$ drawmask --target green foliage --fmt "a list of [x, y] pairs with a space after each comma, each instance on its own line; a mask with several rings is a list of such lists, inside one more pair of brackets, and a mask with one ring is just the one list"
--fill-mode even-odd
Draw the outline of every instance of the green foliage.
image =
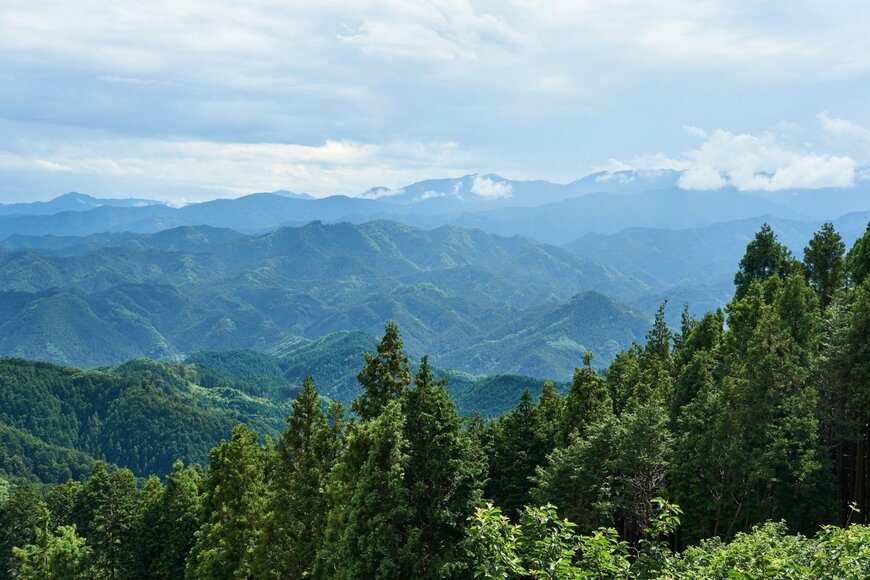
[[825, 223], [822, 227], [813, 237], [804, 251], [804, 267], [808, 283], [814, 288], [819, 295], [820, 304], [822, 308], [827, 307], [834, 295], [845, 283], [845, 275], [844, 260], [845, 246], [840, 235], [831, 223]]
[[405, 415], [404, 436], [409, 443], [408, 462], [404, 477], [412, 512], [406, 550], [416, 555], [417, 562], [412, 575], [422, 578], [458, 577], [462, 561], [459, 546], [464, 535], [464, 526], [468, 517], [479, 504], [485, 468], [484, 459], [475, 441], [462, 425], [454, 404], [445, 389], [446, 379], [436, 380], [425, 356], [414, 381], [414, 387], [405, 391], [402, 401]]
[[198, 375], [189, 367], [151, 361], [131, 361], [114, 369], [88, 371], [17, 359], [0, 359], [0, 473], [50, 483], [84, 478], [93, 467], [95, 456], [143, 475], [151, 473], [167, 474], [176, 459], [205, 463], [210, 449], [231, 431], [234, 425], [243, 420], [266, 434], [275, 436], [280, 433], [289, 406], [254, 397], [228, 387], [203, 388], [195, 383]]
[[490, 498], [509, 515], [514, 516], [529, 502], [533, 476], [537, 467], [544, 464], [547, 455], [556, 444], [556, 440], [546, 440], [547, 430], [542, 425], [541, 417], [532, 401], [530, 393], [525, 391], [517, 408], [500, 419], [494, 431], [489, 469], [489, 482], [486, 489], [486, 496]]
[[776, 235], [768, 224], [763, 224], [753, 240], [747, 245], [746, 252], [741, 260], [739, 269], [734, 279], [736, 289], [735, 298], [739, 299], [745, 296], [752, 282], [761, 282], [771, 276], [785, 277], [792, 270], [794, 261], [790, 251], [778, 242]]
[[186, 576], [197, 579], [222, 579], [245, 578], [251, 574], [254, 540], [261, 525], [262, 517], [264, 482], [264, 470], [263, 451], [257, 444], [257, 434], [241, 424], [233, 430], [232, 440], [222, 441], [220, 446], [211, 452], [206, 482], [207, 495], [204, 510], [204, 523], [196, 534], [196, 542], [187, 560]]
[[344, 412], [338, 403], [331, 411], [331, 424], [322, 408], [322, 404], [312, 379], [308, 376], [304, 382], [302, 391], [294, 401], [292, 414], [288, 419], [288, 428], [283, 434], [273, 458], [262, 532], [256, 547], [254, 571], [257, 578], [299, 578], [310, 574], [325, 533], [328, 507], [325, 491], [330, 473], [338, 457], [343, 429], [341, 421]]
[[4, 579], [9, 578], [14, 548], [35, 543], [37, 530], [44, 530], [48, 524], [49, 514], [44, 502], [37, 490], [32, 484], [22, 483], [13, 487], [7, 498], [0, 506], [0, 578]]
[[59, 526], [54, 534], [37, 528], [35, 543], [13, 548], [12, 577], [21, 580], [83, 580], [91, 577], [88, 564], [91, 553], [84, 539], [77, 535], [75, 526]]
[[866, 231], [854, 244], [847, 255], [845, 261], [845, 265], [849, 280], [853, 286], [857, 286], [863, 283], [870, 271], [870, 224], [869, 222]]
[[375, 419], [357, 424], [349, 433], [345, 453], [336, 467], [329, 491], [330, 509], [324, 543], [319, 553], [315, 573], [317, 577], [342, 579], [363, 578], [394, 578], [411, 577], [416, 564], [416, 554], [407, 550], [409, 535], [409, 521], [414, 512], [404, 478], [409, 462], [409, 443], [404, 434], [404, 416], [399, 401], [390, 401]]
[[352, 410], [365, 420], [377, 417], [391, 400], [396, 400], [411, 381], [410, 363], [403, 349], [403, 343], [395, 323], [389, 321], [385, 327], [385, 333], [377, 348], [376, 354], [365, 353], [365, 365], [357, 378], [364, 392], [353, 403]]

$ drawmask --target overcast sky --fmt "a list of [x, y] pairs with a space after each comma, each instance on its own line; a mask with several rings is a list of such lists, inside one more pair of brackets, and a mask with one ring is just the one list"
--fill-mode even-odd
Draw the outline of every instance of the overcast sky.
[[760, 189], [851, 185], [862, 180], [862, 166], [870, 164], [870, 18], [866, 1], [748, 0], [497, 0], [493, 1], [343, 0], [208, 0], [3, 0], [0, 9], [0, 201], [44, 199], [72, 190], [113, 197], [138, 196], [188, 201], [284, 188], [319, 195], [360, 192], [377, 185], [396, 187], [424, 178], [490, 172], [514, 179], [541, 178], [564, 183], [596, 170], [638, 167], [686, 169], [685, 187]]

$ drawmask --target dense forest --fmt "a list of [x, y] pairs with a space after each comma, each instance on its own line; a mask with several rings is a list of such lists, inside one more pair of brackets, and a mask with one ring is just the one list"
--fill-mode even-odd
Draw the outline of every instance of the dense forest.
[[[30, 425], [10, 423], [8, 438], [27, 454], [25, 429], [39, 429], [43, 440], [64, 447], [85, 433], [92, 455], [70, 457], [70, 481], [47, 486], [16, 478], [0, 481], [0, 578], [870, 578], [870, 528], [867, 524], [870, 383], [870, 228], [849, 250], [829, 223], [813, 236], [799, 262], [765, 225], [746, 249], [735, 278], [735, 295], [726, 308], [694, 320], [686, 313], [678, 330], [667, 326], [663, 304], [645, 341], [620, 352], [604, 372], [593, 366], [591, 353], [583, 358], [566, 390], [547, 383], [539, 394], [524, 393], [516, 407], [496, 419], [460, 415], [447, 385], [425, 358], [412, 367], [396, 325], [389, 322], [375, 351], [365, 356], [358, 377], [358, 395], [348, 407], [321, 396], [310, 378], [295, 395], [283, 432], [273, 440], [256, 425], [239, 425], [209, 455], [206, 467], [175, 462], [166, 478], [141, 476], [167, 461], [164, 453], [137, 472], [114, 466], [109, 450], [127, 447], [120, 419], [110, 428], [89, 426], [85, 415], [99, 399], [54, 399], [77, 421]], [[168, 383], [161, 389], [125, 389], [141, 396], [116, 410], [119, 418], [136, 412], [167, 427], [190, 422], [209, 407], [185, 394], [188, 406], [161, 414], [146, 402], [189, 388]], [[39, 423], [40, 414], [6, 411], [28, 407], [28, 400], [2, 400], [2, 412]], [[76, 392], [87, 393], [120, 388], [115, 370], [103, 383]], [[228, 385], [211, 376], [217, 387], [245, 401], [240, 378]], [[249, 364], [261, 378], [276, 373], [253, 359]], [[262, 380], [255, 389], [272, 389], [272, 383]], [[113, 444], [98, 446], [101, 436]]]

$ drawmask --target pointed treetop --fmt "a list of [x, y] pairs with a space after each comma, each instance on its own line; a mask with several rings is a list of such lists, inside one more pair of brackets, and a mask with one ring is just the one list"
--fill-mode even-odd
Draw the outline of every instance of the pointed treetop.
[[411, 373], [409, 360], [403, 349], [403, 343], [395, 322], [386, 322], [384, 336], [377, 347], [377, 354], [373, 355], [368, 353], [364, 355], [366, 363], [362, 371], [358, 374], [357, 379], [364, 392], [354, 402], [352, 408], [364, 421], [375, 418], [381, 414], [389, 401], [397, 399], [405, 388], [411, 383]]

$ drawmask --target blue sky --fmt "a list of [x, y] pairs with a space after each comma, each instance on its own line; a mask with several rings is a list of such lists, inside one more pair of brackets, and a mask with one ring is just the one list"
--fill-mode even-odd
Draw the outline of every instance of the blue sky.
[[541, 178], [564, 183], [596, 170], [637, 167], [685, 169], [684, 186], [709, 189], [730, 185], [743, 189], [848, 186], [862, 182], [870, 156], [870, 16], [865, 1], [575, 0], [420, 1], [416, 0], [199, 1], [4, 0], [0, 19], [0, 201], [44, 199], [72, 190], [113, 197], [138, 196], [189, 201], [285, 188], [320, 195], [361, 192], [373, 186], [397, 187], [423, 178], [492, 172], [514, 179]]

